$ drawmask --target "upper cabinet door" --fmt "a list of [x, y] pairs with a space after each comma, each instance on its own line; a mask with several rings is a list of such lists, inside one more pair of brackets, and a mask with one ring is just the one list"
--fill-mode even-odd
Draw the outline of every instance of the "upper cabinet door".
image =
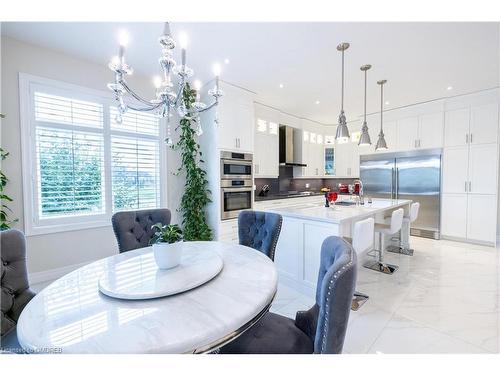
[[468, 144], [468, 139], [470, 116], [470, 110], [467, 108], [463, 109], [455, 110], [445, 112], [445, 121], [444, 144], [445, 147], [460, 146]]
[[487, 105], [472, 107], [471, 111], [470, 132], [470, 144], [477, 144], [496, 143], [498, 134], [498, 104], [490, 104]]
[[459, 146], [461, 147], [445, 148], [443, 153], [442, 166], [443, 180], [442, 189], [443, 193], [466, 193], [468, 190], [468, 146]]
[[441, 113], [437, 113], [425, 115], [420, 116], [419, 127], [418, 144], [418, 148], [439, 148], [443, 147], [444, 119], [442, 111]]
[[241, 101], [236, 104], [235, 122], [233, 125], [236, 131], [235, 135], [238, 140], [238, 150], [253, 153], [254, 149], [254, 112], [253, 103], [241, 102]]
[[[412, 150], [418, 147], [417, 143], [418, 137], [418, 117], [410, 117], [404, 119], [398, 120], [397, 124], [398, 130], [398, 150], [403, 151]], [[388, 145], [389, 149], [390, 147], [389, 143]]]

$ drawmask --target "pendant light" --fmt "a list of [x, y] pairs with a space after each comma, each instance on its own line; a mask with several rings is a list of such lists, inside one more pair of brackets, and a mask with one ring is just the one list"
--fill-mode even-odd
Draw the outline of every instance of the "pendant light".
[[369, 63], [360, 67], [360, 70], [364, 72], [364, 119], [362, 127], [362, 131], [358, 144], [358, 146], [367, 146], [371, 145], [371, 141], [369, 133], [366, 119], [366, 115], [367, 111], [366, 112], [367, 98], [367, 71], [372, 67]]
[[341, 99], [341, 111], [339, 115], [338, 124], [336, 135], [335, 139], [336, 139], [338, 143], [347, 143], [350, 138], [349, 132], [346, 121], [346, 117], [344, 113], [344, 52], [349, 48], [350, 44], [345, 42], [343, 42], [337, 46], [337, 50], [342, 53], [342, 76]]
[[381, 93], [381, 100], [380, 121], [380, 132], [378, 136], [378, 139], [375, 150], [378, 151], [383, 150], [387, 150], [388, 148], [385, 139], [383, 131], [383, 85], [388, 81], [386, 80], [380, 80], [376, 83], [380, 85]]

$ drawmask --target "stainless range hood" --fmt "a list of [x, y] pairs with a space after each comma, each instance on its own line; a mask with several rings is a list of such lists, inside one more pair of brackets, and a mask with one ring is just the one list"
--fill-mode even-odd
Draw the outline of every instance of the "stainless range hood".
[[300, 142], [301, 139], [299, 135], [300, 130], [289, 126], [281, 125], [279, 128], [279, 166], [302, 167], [308, 166], [300, 160], [296, 160], [296, 155], [294, 149], [296, 142]]

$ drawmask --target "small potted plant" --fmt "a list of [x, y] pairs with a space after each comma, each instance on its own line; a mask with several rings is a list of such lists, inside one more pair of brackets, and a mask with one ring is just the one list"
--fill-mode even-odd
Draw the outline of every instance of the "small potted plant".
[[180, 262], [182, 254], [182, 245], [181, 243], [183, 239], [182, 231], [177, 224], [163, 225], [160, 222], [151, 227], [155, 232], [153, 237], [150, 242], [152, 245], [155, 259], [157, 266], [161, 269], [168, 269], [176, 267]]

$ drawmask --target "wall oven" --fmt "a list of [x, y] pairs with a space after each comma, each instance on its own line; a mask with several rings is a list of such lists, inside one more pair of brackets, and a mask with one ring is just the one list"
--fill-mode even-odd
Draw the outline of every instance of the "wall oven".
[[221, 179], [252, 179], [253, 175], [253, 159], [252, 154], [244, 153], [238, 153], [226, 151], [221, 151]]
[[239, 213], [244, 210], [253, 209], [253, 158], [251, 154], [236, 153], [223, 151], [221, 153], [221, 219], [225, 220], [238, 217]]

